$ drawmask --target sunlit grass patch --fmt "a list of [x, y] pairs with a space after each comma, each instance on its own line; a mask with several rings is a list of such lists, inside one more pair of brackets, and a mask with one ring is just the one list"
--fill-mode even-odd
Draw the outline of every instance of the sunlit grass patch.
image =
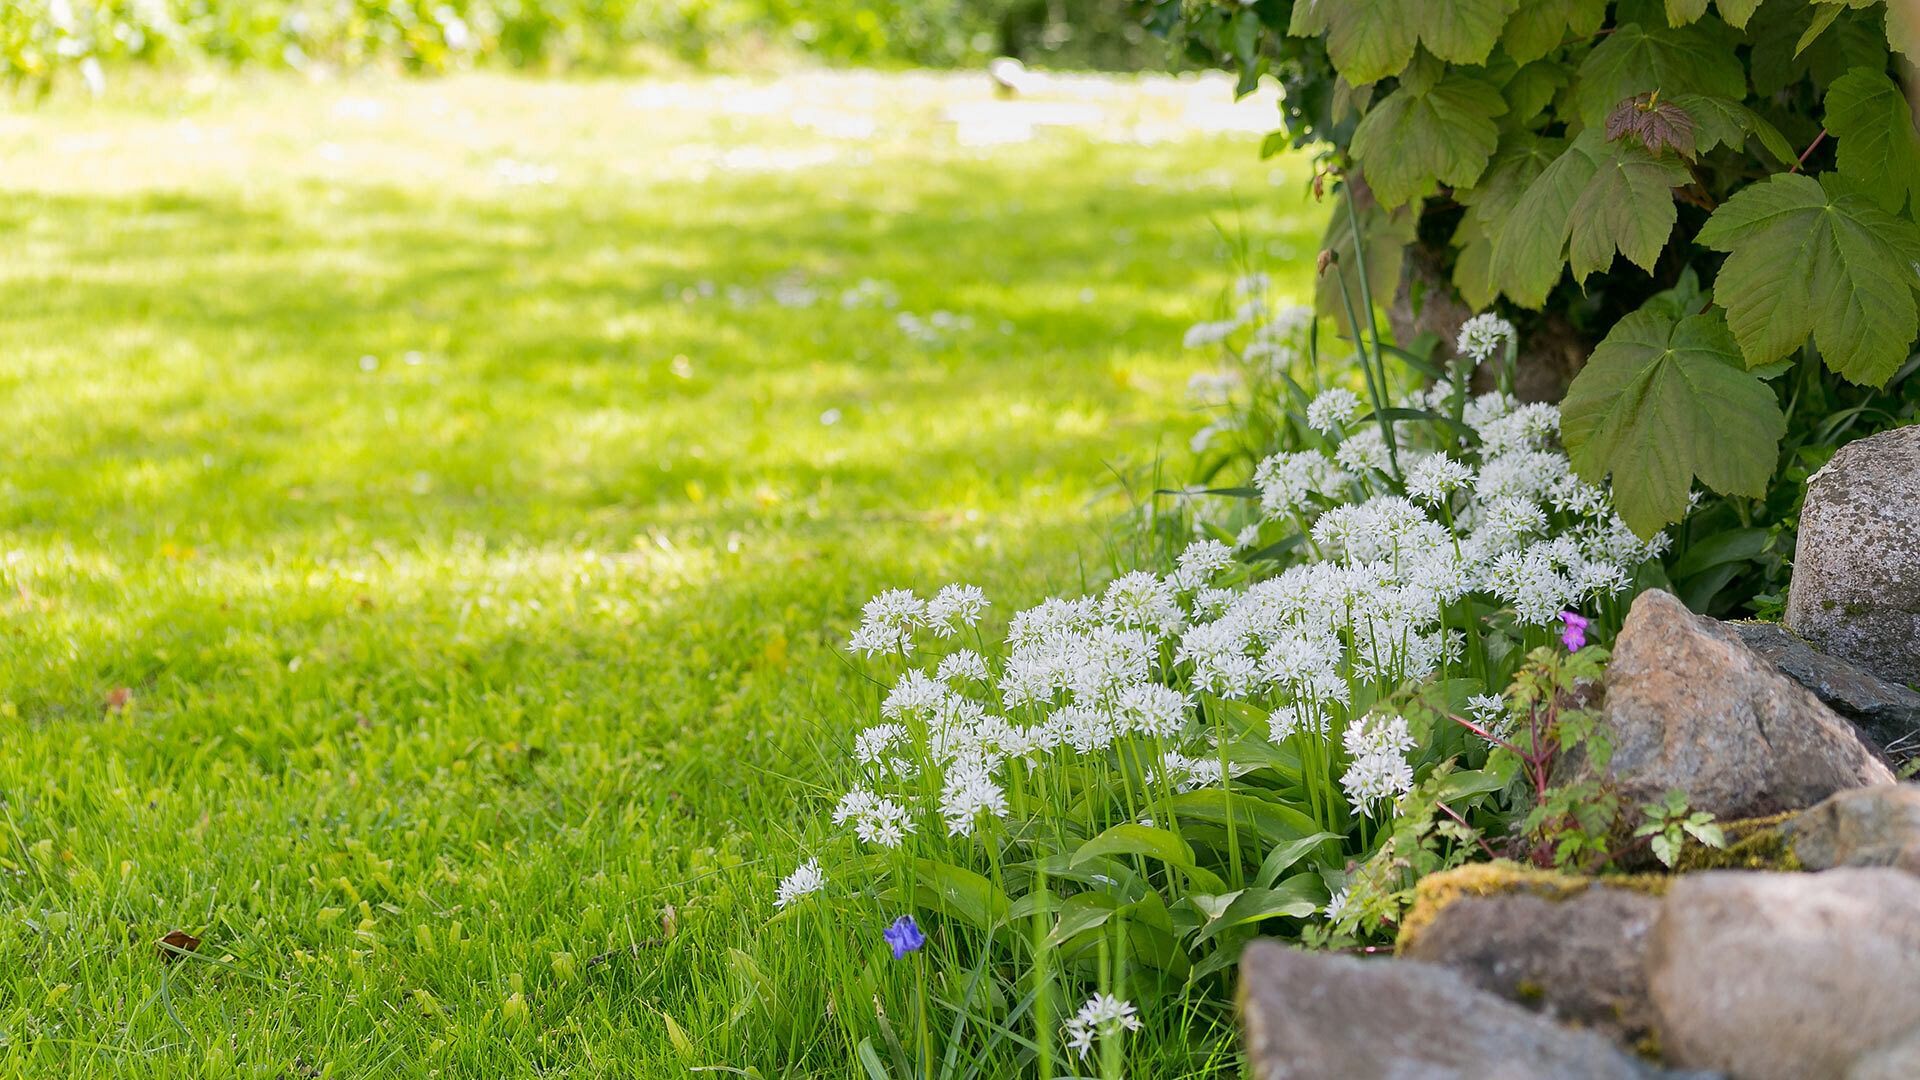
[[[1205, 420], [1182, 406], [1181, 329], [1209, 311], [1233, 272], [1218, 227], [1257, 238], [1280, 290], [1306, 295], [1316, 221], [1297, 162], [1258, 163], [1226, 119], [1224, 86], [1079, 82], [998, 112], [983, 79], [808, 76], [781, 83], [537, 83], [491, 77], [319, 87], [262, 79], [151, 86], [125, 99], [11, 111], [1, 131], [0, 222], [10, 253], [0, 271], [0, 796], [0, 1062], [21, 1075], [679, 1075], [689, 1065], [757, 1066], [766, 1075], [847, 1075], [846, 1046], [758, 1044], [733, 1015], [765, 895], [743, 896], [798, 859], [791, 832], [851, 733], [828, 721], [860, 683], [835, 652], [859, 602], [885, 584], [969, 578], [1010, 601], [1108, 574], [1101, 533], [1117, 476], [1137, 480]], [[205, 939], [194, 955], [162, 963], [152, 943], [175, 928]], [[1030, 123], [1050, 99], [1082, 110], [1074, 124]], [[806, 970], [798, 953], [768, 960], [782, 978]]]

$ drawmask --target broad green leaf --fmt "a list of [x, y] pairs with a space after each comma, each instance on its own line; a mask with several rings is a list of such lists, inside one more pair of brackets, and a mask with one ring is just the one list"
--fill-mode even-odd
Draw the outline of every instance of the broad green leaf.
[[1059, 918], [1043, 942], [1043, 948], [1054, 949], [1082, 932], [1105, 924], [1121, 906], [1112, 896], [1099, 892], [1084, 892], [1072, 895], [1061, 905]]
[[1911, 197], [1920, 198], [1920, 137], [1916, 137], [1911, 108], [1903, 93], [1883, 71], [1855, 68], [1831, 84], [1824, 99], [1826, 129], [1837, 139], [1838, 171], [1854, 180], [1888, 212], [1898, 214]]
[[1332, 832], [1319, 832], [1275, 847], [1267, 854], [1254, 878], [1254, 883], [1261, 887], [1271, 886], [1284, 872], [1329, 840], [1337, 841], [1341, 838]]
[[1715, 567], [1752, 558], [1764, 550], [1771, 534], [1768, 528], [1751, 527], [1717, 532], [1691, 545], [1673, 566], [1671, 572], [1675, 579], [1684, 579]]
[[1737, 37], [1715, 19], [1678, 27], [1644, 28], [1635, 22], [1618, 27], [1590, 52], [1578, 69], [1574, 85], [1575, 102], [1582, 121], [1596, 127], [1619, 102], [1642, 93], [1659, 91], [1663, 97], [1684, 93], [1698, 93], [1739, 100], [1746, 96], [1746, 73], [1735, 51]]
[[1804, 175], [1781, 173], [1742, 189], [1718, 207], [1696, 238], [1700, 244], [1729, 254], [1715, 282], [1716, 302], [1726, 310], [1728, 322], [1750, 368], [1767, 364], [1799, 349], [1811, 333], [1829, 367], [1856, 383], [1880, 386], [1902, 365], [1920, 324], [1913, 291], [1920, 286], [1920, 228], [1881, 209], [1870, 196], [1844, 177], [1829, 172], [1817, 181]]
[[1493, 118], [1507, 112], [1507, 103], [1495, 87], [1466, 75], [1449, 73], [1428, 87], [1409, 82], [1376, 104], [1356, 127], [1350, 148], [1381, 205], [1394, 208], [1432, 192], [1436, 180], [1454, 186], [1471, 186], [1480, 176], [1500, 137]]
[[1615, 501], [1622, 519], [1640, 535], [1648, 535], [1683, 515], [1695, 476], [1719, 493], [1762, 496], [1786, 425], [1770, 388], [1741, 366], [1738, 349], [1719, 310], [1674, 319], [1667, 312], [1642, 308], [1619, 321], [1596, 349], [1572, 384], [1562, 404], [1562, 435], [1573, 467], [1582, 478], [1598, 483], [1611, 472]]
[[1477, 65], [1485, 62], [1518, 0], [1300, 0], [1294, 6], [1287, 31], [1291, 36], [1325, 37], [1328, 54], [1339, 74], [1355, 86], [1399, 74], [1413, 58], [1416, 41], [1435, 57], [1452, 63]]
[[1560, 276], [1562, 263], [1570, 263], [1577, 279], [1610, 266], [1616, 250], [1644, 268], [1651, 270], [1677, 219], [1670, 190], [1691, 179], [1683, 164], [1671, 154], [1655, 156], [1632, 141], [1609, 142], [1599, 128], [1588, 128], [1533, 180], [1515, 203], [1494, 239], [1490, 278], [1514, 302], [1538, 308]]
[[1210, 918], [1195, 939], [1195, 944], [1206, 941], [1222, 931], [1269, 918], [1282, 917], [1305, 918], [1317, 913], [1328, 898], [1325, 886], [1317, 873], [1304, 873], [1290, 878], [1273, 888], [1251, 888], [1240, 891], [1217, 915], [1209, 911]]
[[1526, 127], [1545, 110], [1569, 83], [1571, 72], [1567, 65], [1545, 61], [1535, 61], [1519, 69], [1500, 90], [1510, 109], [1501, 122], [1507, 130]]
[[1577, 281], [1611, 266], [1616, 251], [1651, 273], [1677, 218], [1671, 190], [1690, 182], [1691, 176], [1673, 154], [1653, 155], [1643, 146], [1622, 140], [1605, 144], [1609, 152], [1596, 156], [1596, 171], [1572, 207], [1567, 259]]
[[917, 890], [923, 894], [920, 898], [924, 903], [957, 916], [979, 929], [991, 929], [1006, 919], [1010, 905], [1005, 895], [986, 878], [968, 869], [923, 858], [915, 858], [914, 863]]
[[1112, 827], [1082, 844], [1074, 854], [1070, 864], [1077, 867], [1098, 856], [1121, 854], [1145, 855], [1179, 867], [1188, 867], [1194, 864], [1194, 855], [1190, 846], [1176, 834], [1166, 829], [1134, 823], [1124, 823]]
[[1457, 191], [1456, 196], [1467, 208], [1452, 240], [1459, 251], [1453, 275], [1454, 283], [1472, 308], [1479, 309], [1489, 306], [1500, 290], [1492, 278], [1492, 257], [1496, 235], [1510, 221], [1513, 206], [1545, 168], [1565, 149], [1565, 141], [1517, 131], [1504, 137], [1480, 182], [1474, 188]]
[[1525, 64], [1544, 56], [1568, 40], [1588, 38], [1599, 29], [1606, 15], [1607, 0], [1522, 0], [1504, 29], [1501, 40], [1506, 52], [1516, 63]]
[[[1410, 208], [1402, 207], [1390, 212], [1371, 205], [1357, 213], [1364, 245], [1367, 287], [1378, 304], [1390, 303], [1399, 283], [1406, 247], [1415, 237], [1416, 219]], [[1316, 287], [1316, 310], [1319, 315], [1335, 319], [1338, 326], [1347, 327], [1348, 317], [1340, 286], [1343, 282], [1364, 330], [1365, 311], [1352, 228], [1343, 195], [1335, 199], [1320, 249], [1335, 253], [1338, 262], [1321, 275]]]
[[1285, 843], [1320, 831], [1317, 822], [1297, 809], [1239, 792], [1230, 795], [1220, 788], [1205, 788], [1173, 796], [1169, 801], [1176, 816], [1225, 826], [1230, 806], [1236, 828], [1244, 831], [1250, 828], [1267, 844]]
[[1719, 145], [1727, 145], [1737, 150], [1743, 147], [1748, 136], [1752, 136], [1783, 165], [1792, 165], [1797, 157], [1791, 145], [1773, 124], [1738, 102], [1708, 95], [1682, 94], [1669, 98], [1671, 104], [1686, 111], [1696, 125], [1696, 153], [1704, 154]]
[[1808, 50], [1840, 16], [1843, 8], [1833, 5], [1824, 5], [1813, 9], [1812, 20], [1797, 41], [1794, 48], [1794, 56], [1797, 58]]
[[1736, 29], [1744, 29], [1754, 13], [1759, 7], [1763, 0], [1715, 0], [1715, 8], [1722, 19]]
[[1705, 15], [1707, 7], [1707, 0], [1665, 0], [1665, 7], [1668, 24], [1677, 27], [1696, 21]]

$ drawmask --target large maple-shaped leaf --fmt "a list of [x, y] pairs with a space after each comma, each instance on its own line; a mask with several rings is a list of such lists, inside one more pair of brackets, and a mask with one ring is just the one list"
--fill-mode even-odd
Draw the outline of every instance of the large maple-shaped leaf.
[[1792, 165], [1796, 157], [1792, 146], [1773, 124], [1738, 102], [1706, 95], [1684, 94], [1669, 99], [1671, 104], [1686, 111], [1694, 121], [1696, 150], [1703, 154], [1722, 144], [1740, 149], [1751, 135], [1783, 165]]
[[1897, 214], [1911, 197], [1920, 197], [1920, 138], [1916, 137], [1911, 108], [1901, 91], [1883, 71], [1855, 68], [1831, 84], [1825, 97], [1825, 128], [1838, 140], [1838, 170], [1858, 182], [1886, 210]]
[[1518, 0], [1299, 0], [1292, 13], [1287, 32], [1293, 36], [1325, 36], [1328, 54], [1338, 73], [1356, 85], [1399, 74], [1412, 59], [1416, 41], [1435, 57], [1455, 64], [1484, 64]]
[[1805, 175], [1781, 173], [1741, 190], [1719, 206], [1697, 236], [1699, 243], [1729, 255], [1715, 282], [1715, 293], [1749, 366], [1768, 364], [1800, 348], [1810, 333], [1829, 366], [1857, 384], [1882, 385], [1905, 360], [1920, 323], [1914, 292], [1920, 285], [1920, 228], [1883, 210], [1859, 186], [1832, 172], [1816, 180]]
[[1502, 46], [1515, 62], [1523, 65], [1540, 58], [1567, 41], [1592, 36], [1600, 27], [1606, 15], [1607, 0], [1522, 0], [1508, 21], [1501, 37]]
[[1596, 483], [1610, 472], [1615, 503], [1621, 518], [1640, 535], [1647, 535], [1684, 514], [1694, 477], [1720, 493], [1762, 496], [1786, 425], [1773, 392], [1759, 377], [1743, 368], [1737, 346], [1719, 310], [1676, 318], [1669, 310], [1643, 308], [1621, 319], [1597, 347], [1569, 389], [1561, 408], [1562, 435], [1573, 467], [1583, 478]]
[[1500, 291], [1492, 276], [1492, 256], [1495, 238], [1511, 219], [1513, 207], [1534, 180], [1564, 150], [1564, 140], [1542, 137], [1525, 131], [1508, 133], [1502, 140], [1478, 185], [1457, 191], [1455, 197], [1467, 207], [1452, 241], [1458, 249], [1453, 276], [1454, 284], [1471, 307], [1478, 309], [1488, 306]]
[[1569, 264], [1578, 280], [1611, 265], [1616, 250], [1644, 269], [1651, 270], [1677, 219], [1670, 191], [1691, 179], [1683, 164], [1670, 153], [1656, 156], [1634, 141], [1609, 142], [1600, 128], [1588, 128], [1536, 177], [1516, 203], [1494, 242], [1491, 277], [1508, 297], [1523, 305], [1537, 308], [1558, 280], [1562, 264]]
[[1436, 180], [1457, 186], [1471, 185], [1479, 178], [1499, 139], [1498, 127], [1491, 118], [1507, 112], [1506, 101], [1495, 87], [1469, 76], [1450, 72], [1434, 81], [1411, 78], [1371, 109], [1356, 127], [1350, 148], [1380, 203], [1392, 208], [1431, 192]]
[[1719, 20], [1707, 20], [1680, 27], [1657, 27], [1649, 30], [1634, 22], [1618, 27], [1590, 52], [1577, 71], [1574, 90], [1579, 115], [1585, 124], [1600, 125], [1617, 103], [1641, 93], [1659, 91], [1665, 96], [1684, 93], [1699, 93], [1737, 100], [1746, 97], [1746, 73], [1734, 49], [1739, 40]]

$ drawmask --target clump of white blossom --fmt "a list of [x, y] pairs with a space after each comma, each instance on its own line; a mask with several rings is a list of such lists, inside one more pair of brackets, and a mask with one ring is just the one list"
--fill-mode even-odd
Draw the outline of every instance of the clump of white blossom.
[[805, 896], [820, 892], [825, 886], [827, 880], [816, 857], [801, 864], [789, 875], [779, 883], [775, 907], [783, 909]]
[[1132, 1003], [1104, 993], [1095, 993], [1065, 1025], [1066, 1045], [1079, 1056], [1084, 1057], [1090, 1053], [1096, 1041], [1117, 1037], [1124, 1032], [1138, 1031], [1142, 1026], [1135, 1007]]
[[[852, 742], [855, 781], [833, 811], [832, 822], [869, 848], [896, 849], [923, 833], [948, 846], [1047, 834], [1047, 828], [1019, 830], [1017, 820], [1069, 812], [1046, 806], [1040, 793], [1065, 791], [1118, 761], [1142, 779], [1147, 810], [1161, 794], [1232, 788], [1252, 766], [1223, 750], [1219, 701], [1245, 704], [1272, 743], [1320, 766], [1356, 817], [1382, 828], [1412, 785], [1421, 748], [1406, 719], [1385, 706], [1403, 687], [1464, 672], [1472, 609], [1504, 609], [1518, 626], [1549, 631], [1562, 610], [1591, 609], [1624, 593], [1639, 565], [1664, 551], [1665, 535], [1641, 540], [1616, 516], [1607, 490], [1576, 477], [1558, 444], [1558, 411], [1497, 392], [1465, 397], [1443, 383], [1416, 392], [1398, 405], [1429, 412], [1454, 407], [1472, 439], [1448, 428], [1401, 424], [1396, 468], [1357, 394], [1331, 386], [1312, 399], [1305, 418], [1324, 446], [1273, 453], [1253, 470], [1257, 517], [1231, 544], [1203, 536], [1165, 566], [1123, 573], [1089, 595], [1051, 597], [1012, 614], [998, 643], [977, 634], [990, 602], [979, 589], [951, 584], [926, 598], [906, 589], [885, 591], [866, 604], [848, 647], [891, 668], [875, 718]], [[1068, 1028], [1081, 1049], [1107, 1028], [1136, 1026], [1131, 1007], [1096, 996]], [[1481, 318], [1462, 331], [1462, 352], [1489, 354], [1514, 333], [1505, 322]], [[1495, 686], [1466, 706], [1496, 736], [1507, 718]], [[1286, 537], [1296, 545], [1282, 563], [1244, 564], [1248, 550]], [[805, 865], [779, 889], [781, 905], [820, 887]], [[961, 628], [975, 629], [976, 648], [943, 648]], [[1348, 903], [1340, 893], [1326, 907], [1332, 918]], [[922, 646], [944, 652], [923, 660]]]

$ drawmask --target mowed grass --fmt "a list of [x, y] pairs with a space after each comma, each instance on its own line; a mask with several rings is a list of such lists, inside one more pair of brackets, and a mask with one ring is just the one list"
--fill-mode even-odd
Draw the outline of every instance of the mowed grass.
[[[93, 103], [58, 100], [0, 116], [0, 1076], [675, 1076], [708, 1064], [783, 1076], [852, 1076], [845, 1043], [824, 1015], [800, 1041], [757, 1038], [739, 958], [803, 979], [812, 945], [765, 923], [806, 821], [824, 812], [861, 690], [838, 650], [862, 600], [884, 586], [974, 581], [1011, 608], [1111, 572], [1111, 516], [1204, 419], [1181, 400], [1186, 377], [1209, 361], [1178, 348], [1183, 327], [1213, 313], [1236, 269], [1215, 226], [1246, 235], [1280, 291], [1306, 295], [1319, 214], [1303, 197], [1304, 161], [1259, 162], [1245, 130], [1208, 131], [1226, 88], [1078, 81], [1003, 108], [978, 77], [810, 75], [767, 83], [533, 82], [494, 77], [317, 85], [263, 78], [160, 81]], [[165, 962], [155, 944], [176, 929], [204, 940], [194, 954]], [[1028, 105], [1074, 122], [1019, 136]], [[846, 949], [879, 951], [878, 927], [847, 927]]]

